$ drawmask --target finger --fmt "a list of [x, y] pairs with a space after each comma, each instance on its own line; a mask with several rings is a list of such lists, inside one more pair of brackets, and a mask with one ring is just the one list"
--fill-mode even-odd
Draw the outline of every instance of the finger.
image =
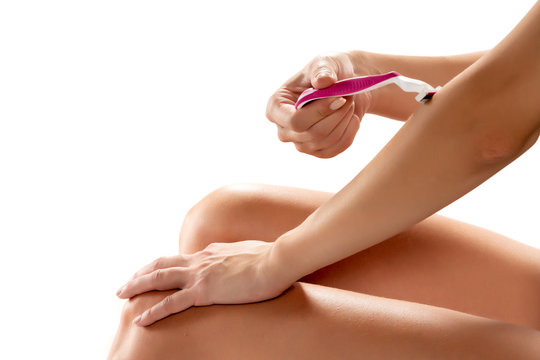
[[322, 140], [332, 132], [332, 131], [348, 112], [353, 105], [353, 101], [348, 101], [345, 105], [322, 119], [305, 131], [300, 132], [284, 127], [278, 127], [278, 136], [281, 141], [286, 142], [304, 143], [309, 142], [317, 142]]
[[331, 147], [341, 139], [345, 131], [349, 124], [354, 113], [354, 106], [350, 106], [347, 112], [340, 118], [338, 123], [336, 127], [329, 133], [325, 139], [319, 141], [315, 141], [300, 143], [295, 144], [298, 151], [312, 155], [314, 155], [321, 150]]
[[147, 326], [172, 314], [180, 312], [194, 305], [194, 298], [193, 291], [189, 289], [177, 291], [173, 294], [166, 297], [160, 302], [144, 312], [134, 319], [134, 323], [140, 326]]
[[330, 158], [335, 156], [346, 150], [353, 142], [360, 125], [361, 120], [356, 114], [352, 116], [351, 120], [348, 125], [340, 140], [334, 145], [328, 148], [315, 152], [314, 156], [321, 158]]
[[306, 132], [297, 132], [281, 126], [277, 125], [278, 133], [278, 137], [280, 141], [285, 142], [290, 142], [301, 143], [315, 141], [312, 135]]
[[346, 103], [346, 99], [342, 97], [327, 98], [316, 100], [301, 108], [296, 110], [289, 119], [286, 119], [285, 123], [281, 125], [294, 131], [299, 132], [305, 131], [313, 126], [320, 121], [343, 107]]
[[[310, 138], [309, 142], [313, 143], [319, 149], [323, 147], [327, 147], [339, 140], [349, 121], [354, 111], [354, 102], [350, 97], [345, 106], [325, 118], [314, 125], [306, 131]], [[335, 134], [336, 131], [340, 131], [338, 135]]]
[[169, 256], [167, 257], [161, 257], [144, 266], [140, 269], [133, 275], [131, 279], [150, 273], [158, 269], [162, 269], [172, 267], [184, 267], [189, 266], [189, 262], [191, 255], [178, 254], [180, 255]]
[[267, 103], [266, 110], [266, 117], [272, 122], [278, 124], [284, 119], [289, 118], [293, 114], [295, 110], [294, 106], [299, 94], [293, 94], [288, 90], [284, 88], [280, 88], [270, 97]]
[[289, 79], [269, 98], [266, 108], [266, 117], [272, 122], [285, 126], [282, 122], [285, 119], [289, 119], [296, 110], [295, 108], [295, 104], [301, 93], [306, 89], [310, 87], [310, 83], [304, 72], [305, 71], [300, 71]]
[[154, 290], [162, 290], [179, 289], [185, 286], [188, 276], [188, 269], [180, 267], [172, 267], [174, 268], [158, 269], [151, 273], [137, 277], [129, 281], [121, 290], [118, 294], [119, 297], [126, 299], [142, 293]]
[[325, 88], [331, 85], [337, 81], [337, 76], [338, 68], [337, 64], [331, 57], [327, 56], [320, 56], [313, 63], [311, 70], [311, 83], [314, 88], [318, 89]]

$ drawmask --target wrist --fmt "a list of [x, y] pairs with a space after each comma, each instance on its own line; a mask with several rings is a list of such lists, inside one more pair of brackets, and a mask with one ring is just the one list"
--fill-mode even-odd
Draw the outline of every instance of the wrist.
[[[370, 75], [383, 74], [395, 69], [389, 69], [384, 66], [384, 61], [381, 61], [381, 54], [372, 53], [360, 50], [354, 50], [346, 53], [350, 60], [353, 66], [355, 77]], [[366, 113], [378, 114], [381, 107], [381, 103], [385, 100], [381, 98], [388, 97], [387, 89], [381, 88], [374, 91], [369, 91], [369, 102]]]
[[295, 247], [293, 241], [295, 228], [279, 237], [273, 242], [267, 257], [267, 263], [274, 278], [279, 282], [291, 284], [306, 275], [301, 262], [301, 257], [296, 254], [294, 249]]
[[377, 63], [377, 54], [364, 51], [360, 50], [354, 50], [345, 52], [352, 64], [355, 76], [361, 76], [377, 74], [384, 72]]
[[[385, 86], [370, 92], [371, 96], [371, 101], [368, 113], [399, 120], [406, 120], [420, 105], [414, 98], [412, 94], [401, 91], [397, 86]], [[364, 61], [371, 74], [384, 74], [392, 71], [396, 71], [406, 76], [417, 78], [409, 68], [414, 66], [413, 61], [403, 56], [363, 52], [356, 57]]]

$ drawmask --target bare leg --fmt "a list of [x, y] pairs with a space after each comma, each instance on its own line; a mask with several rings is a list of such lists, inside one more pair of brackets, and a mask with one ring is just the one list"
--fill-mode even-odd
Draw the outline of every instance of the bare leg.
[[182, 313], [171, 316], [147, 328], [142, 328], [132, 324], [133, 318], [145, 309], [160, 300], [171, 292], [152, 292], [141, 295], [127, 302], [121, 321], [121, 325], [109, 357], [110, 360], [137, 359], [317, 359], [509, 359], [536, 359], [540, 350], [540, 333], [531, 329], [440, 308], [397, 300], [381, 298], [312, 284], [297, 283], [280, 297], [257, 304], [213, 306], [189, 309]]
[[[308, 276], [306, 280], [334, 287], [297, 283], [283, 295], [273, 300], [255, 304], [193, 308], [145, 328], [133, 326], [133, 318], [171, 292], [152, 292], [141, 295], [127, 302], [118, 333], [110, 353], [110, 359], [192, 359], [357, 358], [375, 359], [384, 358], [460, 358], [536, 358], [540, 348], [540, 332], [524, 327], [421, 304], [372, 296], [338, 289], [345, 289], [454, 308], [538, 328], [538, 251], [482, 229], [440, 217], [433, 217], [394, 238]], [[265, 186], [234, 186], [220, 189], [207, 197], [191, 210], [185, 221], [181, 236], [181, 251], [191, 252], [204, 248], [209, 242], [260, 239], [270, 241], [299, 223], [331, 195], [329, 194], [289, 188]]]
[[[540, 251], [489, 231], [440, 216], [433, 216], [397, 236], [306, 277], [304, 281], [357, 292], [439, 306], [472, 314], [540, 329]], [[212, 242], [229, 242], [250, 239], [272, 241], [278, 236], [299, 224], [312, 212], [332, 195], [332, 194], [300, 189], [265, 185], [235, 185], [222, 188], [209, 195], [193, 208], [185, 219], [180, 238], [180, 251], [190, 253], [202, 249]]]

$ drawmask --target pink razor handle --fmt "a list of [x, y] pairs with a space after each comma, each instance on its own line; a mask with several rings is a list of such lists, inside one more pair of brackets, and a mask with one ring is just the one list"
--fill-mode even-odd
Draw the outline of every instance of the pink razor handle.
[[438, 91], [440, 87], [434, 88], [428, 84], [422, 81], [406, 77], [394, 71], [385, 74], [364, 76], [341, 80], [326, 88], [322, 89], [317, 89], [311, 88], [304, 91], [297, 100], [295, 107], [299, 109], [310, 102], [319, 99], [333, 97], [347, 96], [366, 91], [370, 91], [389, 84], [394, 83], [400, 87], [403, 91], [410, 92], [417, 92], [416, 100], [420, 102], [426, 102]]

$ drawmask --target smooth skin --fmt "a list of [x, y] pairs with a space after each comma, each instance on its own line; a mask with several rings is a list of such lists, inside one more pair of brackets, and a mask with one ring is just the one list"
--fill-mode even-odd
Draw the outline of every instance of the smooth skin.
[[127, 303], [121, 322], [117, 342], [109, 359], [157, 360], [180, 359], [230, 360], [237, 359], [460, 359], [537, 359], [539, 339], [538, 334], [529, 329], [439, 308], [391, 299], [382, 298], [304, 283], [296, 283], [278, 299], [255, 304], [231, 305], [219, 305], [191, 308], [184, 313], [171, 316], [149, 327], [143, 328], [132, 324], [133, 316], [143, 309], [156, 303], [172, 292], [151, 292], [134, 298]]
[[[141, 269], [117, 294], [124, 299], [153, 290], [182, 289], [174, 292], [133, 320], [140, 326], [147, 326], [171, 314], [196, 306], [215, 304], [250, 303], [273, 298], [281, 294], [298, 279], [405, 232], [440, 209], [473, 189], [515, 159], [536, 142], [540, 125], [540, 104], [537, 98], [537, 90], [540, 83], [540, 5], [538, 2], [517, 27], [501, 43], [455, 77], [425, 106], [418, 108], [397, 134], [377, 156], [342, 190], [323, 203], [298, 225], [271, 242], [255, 240], [213, 244], [194, 254], [163, 258]], [[505, 346], [503, 341], [494, 341], [486, 351]], [[350, 118], [347, 128], [354, 117], [355, 106], [343, 115]], [[401, 317], [388, 319], [388, 326], [395, 326]], [[382, 352], [389, 345], [384, 341], [375, 346]], [[531, 352], [538, 342], [527, 342], [526, 350]], [[460, 326], [459, 314], [452, 326]], [[374, 101], [375, 108], [384, 102]], [[414, 349], [409, 356], [414, 357]]]
[[[435, 215], [392, 238], [305, 277], [279, 297], [262, 303], [224, 306], [194, 307], [147, 327], [136, 326], [132, 321], [145, 310], [171, 295], [174, 291], [148, 292], [134, 297], [126, 303], [115, 342], [111, 350], [110, 359], [350, 359], [360, 357], [368, 359], [408, 358], [467, 359], [536, 359], [540, 348], [540, 257], [540, 251], [484, 229]], [[193, 255], [214, 241], [232, 242], [250, 238], [272, 241], [280, 234], [296, 226], [333, 195], [328, 193], [270, 185], [241, 184], [223, 187], [211, 193], [195, 206], [185, 218], [180, 237], [180, 253]]]

